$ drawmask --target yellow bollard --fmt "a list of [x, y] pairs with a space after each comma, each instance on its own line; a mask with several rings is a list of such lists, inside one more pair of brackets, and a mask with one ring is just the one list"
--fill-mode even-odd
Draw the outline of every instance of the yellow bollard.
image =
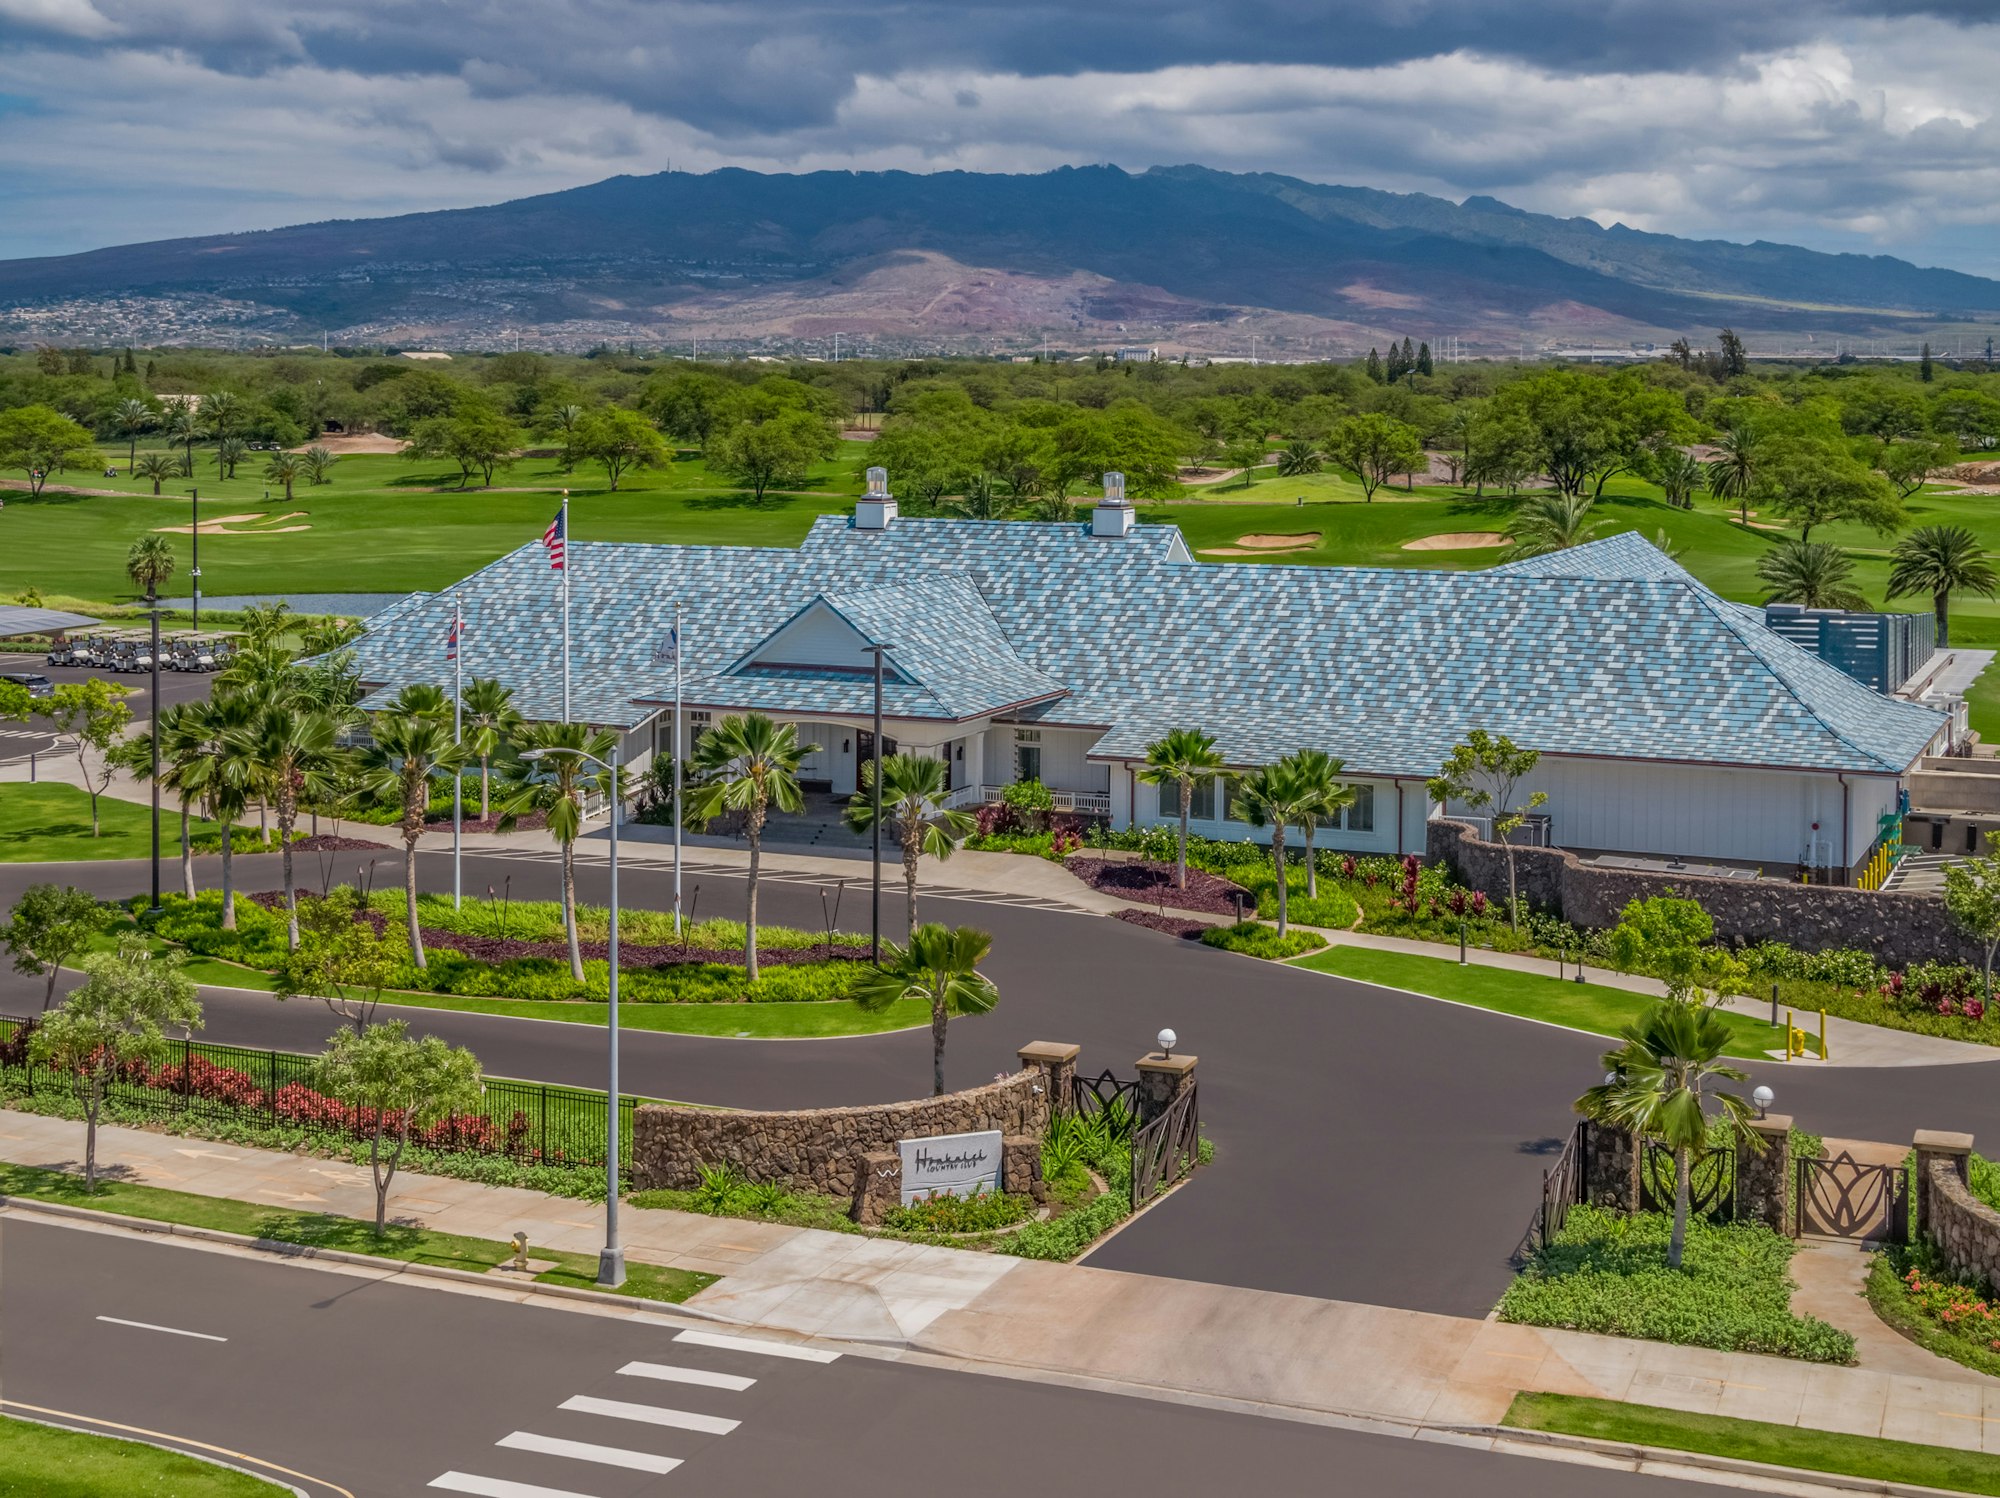
[[1826, 1026], [1827, 1012], [1823, 1007], [1820, 1012], [1819, 1047], [1821, 1061], [1825, 1061], [1830, 1059], [1826, 1036]]
[[1784, 1060], [1788, 1063], [1795, 1051], [1795, 1038], [1797, 1033], [1794, 1023], [1794, 1011], [1788, 1008], [1786, 1012], [1786, 1035]]

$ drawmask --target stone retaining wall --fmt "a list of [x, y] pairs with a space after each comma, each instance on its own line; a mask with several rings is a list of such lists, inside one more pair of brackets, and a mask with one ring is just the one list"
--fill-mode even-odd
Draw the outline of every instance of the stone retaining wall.
[[[1804, 950], [1858, 947], [1892, 968], [1928, 960], [1980, 964], [1984, 953], [1951, 924], [1939, 899], [1923, 895], [1869, 891], [1847, 886], [1805, 885], [1776, 880], [1732, 880], [1708, 876], [1606, 869], [1585, 863], [1564, 849], [1515, 847], [1517, 891], [1531, 905], [1556, 911], [1579, 928], [1606, 928], [1616, 925], [1621, 911], [1632, 899], [1671, 894], [1698, 901], [1714, 921], [1717, 940], [1739, 946], [1774, 939]], [[1502, 844], [1482, 841], [1471, 825], [1445, 818], [1427, 823], [1427, 857], [1450, 867], [1461, 883], [1504, 905], [1508, 892], [1506, 852]]]
[[1920, 1177], [1920, 1189], [1926, 1199], [1923, 1206], [1927, 1233], [1949, 1265], [1959, 1272], [1976, 1275], [1989, 1285], [2000, 1285], [2000, 1213], [1973, 1197], [1959, 1173], [1958, 1164], [1949, 1158], [1930, 1157]]
[[1004, 1135], [1042, 1137], [1052, 1105], [1047, 1070], [1032, 1067], [980, 1088], [915, 1101], [875, 1106], [779, 1112], [728, 1111], [653, 1104], [636, 1109], [633, 1128], [633, 1170], [636, 1189], [688, 1189], [698, 1184], [703, 1165], [727, 1165], [752, 1182], [776, 1182], [795, 1190], [855, 1199], [867, 1155], [894, 1151], [902, 1139], [998, 1129]]

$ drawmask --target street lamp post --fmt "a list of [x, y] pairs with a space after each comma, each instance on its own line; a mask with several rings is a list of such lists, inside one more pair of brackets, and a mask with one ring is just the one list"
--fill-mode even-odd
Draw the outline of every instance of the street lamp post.
[[156, 581], [149, 584], [148, 597], [151, 631], [150, 686], [151, 871], [151, 912], [157, 914], [161, 909], [161, 877], [160, 728], [161, 703], [160, 690], [160, 615]]
[[192, 588], [192, 628], [198, 632], [201, 589], [200, 580], [199, 549], [198, 488], [191, 488], [188, 492], [191, 497], [191, 522], [190, 526], [191, 560], [190, 577]]
[[602, 766], [610, 776], [610, 824], [608, 962], [608, 1019], [607, 1188], [605, 1245], [600, 1252], [597, 1283], [609, 1289], [624, 1284], [626, 1273], [624, 1254], [619, 1240], [618, 1213], [620, 1189], [619, 968], [618, 829], [620, 817], [620, 743], [614, 739], [609, 762], [574, 748], [527, 749], [520, 757], [531, 762], [559, 755]]

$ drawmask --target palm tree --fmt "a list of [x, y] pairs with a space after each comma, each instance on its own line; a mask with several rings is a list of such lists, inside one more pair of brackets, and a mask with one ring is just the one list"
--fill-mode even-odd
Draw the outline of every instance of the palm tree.
[[996, 521], [1005, 519], [1014, 508], [1014, 501], [1002, 492], [990, 473], [978, 473], [970, 480], [965, 495], [959, 499], [945, 502], [941, 507], [946, 512], [966, 519]]
[[748, 977], [754, 981], [758, 975], [756, 947], [758, 882], [762, 833], [771, 808], [797, 813], [804, 805], [796, 774], [812, 746], [799, 744], [793, 724], [780, 725], [761, 713], [727, 716], [702, 736], [690, 761], [696, 785], [688, 801], [692, 814], [704, 821], [731, 810], [744, 813], [744, 832], [749, 850], [745, 958]]
[[274, 810], [280, 844], [289, 951], [297, 951], [299, 940], [291, 839], [302, 795], [317, 800], [331, 793], [344, 754], [337, 746], [337, 725], [331, 715], [283, 699], [263, 703], [246, 737], [245, 751], [254, 769], [260, 795]]
[[126, 560], [126, 570], [128, 577], [148, 601], [156, 599], [161, 585], [174, 573], [176, 563], [173, 550], [165, 536], [150, 534], [137, 539], [129, 549]]
[[255, 782], [255, 767], [245, 750], [258, 708], [247, 696], [222, 695], [204, 704], [190, 704], [194, 715], [183, 727], [187, 760], [179, 773], [185, 779], [185, 791], [197, 797], [206, 816], [220, 825], [222, 908], [222, 930], [236, 930], [236, 911], [233, 872], [233, 828], [247, 805], [250, 791]]
[[1742, 426], [1730, 426], [1716, 442], [1717, 456], [1706, 464], [1708, 487], [1718, 498], [1737, 499], [1739, 506], [1741, 523], [1748, 525], [1748, 500], [1754, 488], [1761, 457], [1757, 444], [1748, 429]]
[[431, 717], [448, 720], [452, 717], [451, 703], [443, 689], [431, 683], [416, 682], [405, 685], [389, 703], [389, 710], [402, 715]]
[[242, 402], [234, 393], [227, 391], [215, 391], [204, 395], [200, 402], [200, 415], [202, 421], [218, 444], [218, 452], [232, 437], [231, 426], [243, 416]]
[[193, 446], [207, 435], [200, 409], [194, 401], [184, 399], [177, 402], [167, 419], [164, 430], [170, 443], [183, 446], [185, 453], [181, 469], [182, 476], [192, 478], [194, 474]]
[[1706, 1147], [1709, 1120], [1705, 1105], [1712, 1097], [1733, 1133], [1761, 1150], [1763, 1141], [1745, 1126], [1753, 1111], [1746, 1098], [1714, 1088], [1717, 1081], [1746, 1081], [1747, 1073], [1720, 1060], [1731, 1041], [1731, 1032], [1714, 1008], [1688, 999], [1666, 999], [1655, 1004], [1622, 1032], [1625, 1043], [1602, 1058], [1611, 1080], [1586, 1092], [1576, 1105], [1579, 1112], [1663, 1143], [1674, 1155], [1675, 1202], [1668, 1256], [1669, 1267], [1680, 1268], [1688, 1219], [1691, 1169], [1695, 1155]]
[[1178, 787], [1178, 846], [1176, 866], [1176, 887], [1185, 889], [1187, 869], [1186, 854], [1193, 794], [1196, 782], [1219, 774], [1226, 768], [1212, 737], [1195, 729], [1173, 729], [1146, 747], [1145, 767], [1138, 772], [1138, 778], [1149, 785]]
[[1537, 556], [1577, 546], [1591, 540], [1602, 527], [1603, 522], [1588, 522], [1588, 515], [1593, 505], [1591, 497], [1550, 492], [1533, 496], [1518, 506], [1513, 524], [1505, 535], [1515, 543], [1507, 554], [1509, 559]]
[[1689, 509], [1693, 508], [1693, 494], [1704, 482], [1708, 472], [1701, 463], [1683, 449], [1671, 447], [1661, 450], [1656, 457], [1653, 476], [1661, 488], [1666, 502], [1676, 508]]
[[465, 746], [479, 761], [481, 780], [480, 820], [490, 815], [490, 776], [492, 756], [520, 730], [524, 720], [513, 704], [514, 691], [494, 679], [474, 679], [465, 689], [462, 699], [462, 732]]
[[568, 471], [574, 467], [573, 444], [576, 427], [585, 417], [585, 408], [579, 404], [568, 403], [555, 408], [551, 415], [562, 430], [564, 447], [562, 462], [563, 470]]
[[[618, 741], [615, 731], [575, 723], [540, 722], [521, 725], [512, 737], [514, 745], [523, 755], [519, 781], [502, 822], [509, 827], [520, 814], [546, 806], [548, 831], [558, 840], [561, 852], [561, 898], [572, 979], [581, 984], [585, 977], [576, 918], [574, 845], [583, 825], [582, 795], [586, 785], [595, 782], [608, 796], [609, 780], [585, 756], [608, 762]], [[552, 789], [554, 801], [545, 799]], [[472, 747], [465, 743], [462, 754]]]
[[1773, 546], [1758, 563], [1756, 575], [1770, 590], [1768, 602], [1797, 604], [1810, 609], [1866, 610], [1869, 606], [1864, 596], [1852, 585], [1853, 563], [1838, 547], [1829, 543], [1787, 539]]
[[945, 1093], [944, 1060], [948, 1023], [952, 1016], [990, 1013], [1000, 999], [996, 984], [976, 968], [989, 955], [993, 938], [987, 933], [971, 928], [949, 928], [933, 922], [913, 929], [908, 947], [886, 943], [882, 968], [864, 975], [852, 997], [864, 1010], [879, 1011], [905, 998], [923, 999], [930, 1005], [934, 1058], [934, 1096]]
[[137, 460], [131, 470], [131, 475], [151, 481], [153, 495], [158, 498], [164, 481], [179, 476], [181, 472], [180, 464], [166, 453], [150, 452], [142, 459]]
[[219, 477], [233, 480], [237, 465], [247, 457], [248, 448], [243, 439], [231, 436], [219, 440], [216, 447], [216, 459]]
[[339, 461], [337, 455], [324, 446], [316, 445], [307, 448], [299, 456], [303, 473], [309, 484], [316, 486], [330, 482], [330, 468]]
[[1355, 801], [1354, 788], [1338, 779], [1345, 761], [1318, 750], [1304, 748], [1287, 757], [1283, 762], [1305, 792], [1304, 814], [1300, 824], [1306, 866], [1308, 899], [1317, 897], [1313, 842], [1315, 831], [1322, 820], [1330, 822]]
[[157, 414], [143, 399], [129, 398], [119, 403], [112, 414], [117, 428], [128, 440], [128, 473], [133, 472], [136, 464], [136, 437], [141, 432], [149, 429], [157, 422]]
[[1257, 770], [1242, 780], [1238, 794], [1238, 804], [1251, 826], [1272, 828], [1272, 847], [1277, 879], [1278, 934], [1282, 938], [1288, 931], [1288, 877], [1285, 859], [1284, 840], [1286, 827], [1299, 824], [1310, 814], [1314, 802], [1312, 793], [1299, 779], [1294, 768], [1282, 761]]
[[1888, 596], [1928, 593], [1932, 596], [1936, 622], [1936, 643], [1940, 648], [1948, 644], [1950, 594], [1955, 591], [1973, 592], [1991, 598], [2000, 590], [2000, 574], [1971, 530], [1954, 526], [1928, 526], [1917, 529], [1898, 541], [1891, 553], [1892, 568], [1888, 583]]
[[273, 648], [289, 627], [290, 605], [284, 598], [267, 605], [251, 604], [242, 611], [242, 626], [251, 649], [264, 650]]
[[401, 807], [400, 829], [405, 845], [405, 885], [408, 939], [413, 959], [420, 970], [427, 966], [419, 928], [416, 853], [424, 830], [432, 778], [457, 774], [464, 761], [460, 746], [453, 741], [450, 725], [433, 716], [401, 713], [393, 710], [373, 715], [373, 745], [366, 762], [363, 783], [372, 794], [397, 797]]
[[300, 457], [294, 453], [277, 453], [268, 463], [264, 471], [264, 478], [273, 483], [282, 484], [286, 501], [290, 502], [293, 497], [293, 486], [306, 470]]
[[1320, 472], [1324, 461], [1324, 456], [1311, 441], [1301, 439], [1290, 441], [1279, 453], [1278, 470], [1281, 476], [1290, 477], [1304, 476]]
[[204, 716], [205, 704], [192, 702], [172, 704], [160, 712], [160, 785], [175, 795], [179, 805], [181, 862], [184, 895], [191, 901], [196, 897], [191, 832], [191, 808], [201, 797], [208, 734]]
[[[917, 930], [919, 858], [925, 853], [943, 862], [955, 851], [956, 841], [976, 830], [976, 819], [966, 812], [946, 807], [948, 765], [942, 760], [900, 752], [882, 760], [881, 796], [883, 820], [900, 845], [906, 884], [909, 930]], [[874, 826], [873, 788], [875, 767], [872, 760], [863, 763], [861, 789], [851, 798], [846, 814], [847, 824], [859, 832], [869, 832]]]
[[301, 633], [304, 650], [308, 655], [323, 655], [342, 650], [358, 639], [363, 632], [358, 619], [327, 615], [313, 618], [306, 623]]

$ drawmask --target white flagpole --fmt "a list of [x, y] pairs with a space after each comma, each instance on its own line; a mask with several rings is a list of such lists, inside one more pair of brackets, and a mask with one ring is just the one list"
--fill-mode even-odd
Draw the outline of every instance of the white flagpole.
[[[462, 745], [463, 656], [465, 648], [461, 595], [454, 594], [454, 745]], [[453, 892], [454, 910], [461, 907], [462, 795], [463, 784], [462, 766], [454, 766], [453, 822]]]
[[571, 540], [569, 518], [569, 494], [566, 489], [562, 493], [562, 532], [564, 543], [562, 579], [562, 671], [563, 723], [571, 722], [570, 605]]
[[675, 935], [682, 934], [682, 766], [683, 732], [682, 720], [683, 702], [683, 658], [685, 647], [682, 604], [677, 599], [675, 614], [675, 696], [673, 726], [673, 902]]

